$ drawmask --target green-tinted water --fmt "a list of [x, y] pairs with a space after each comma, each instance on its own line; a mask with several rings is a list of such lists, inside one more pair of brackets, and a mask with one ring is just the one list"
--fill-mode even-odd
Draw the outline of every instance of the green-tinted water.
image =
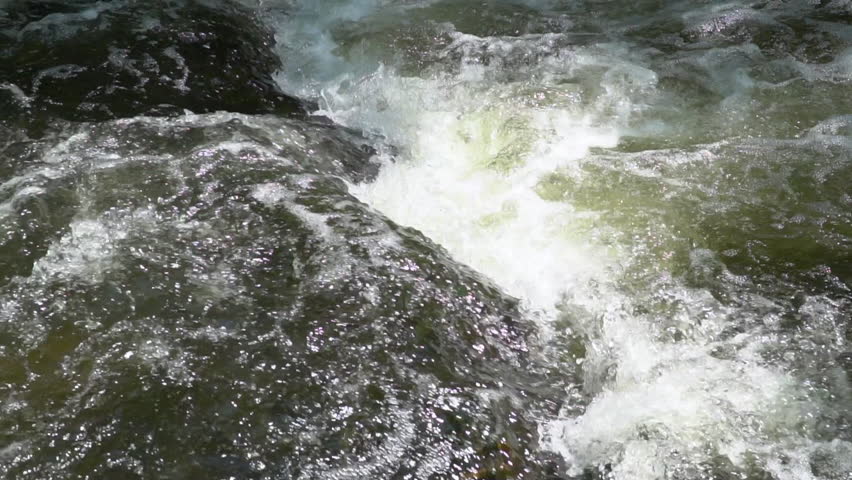
[[9, 478], [335, 478], [850, 479], [852, 464], [852, 9], [848, 2], [514, 1], [282, 0], [278, 1], [44, 2], [11, 0], [0, 3], [0, 208], [0, 475]]

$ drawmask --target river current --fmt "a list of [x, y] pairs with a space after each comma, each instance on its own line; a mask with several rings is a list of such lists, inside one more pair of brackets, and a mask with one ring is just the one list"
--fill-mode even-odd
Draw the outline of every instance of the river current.
[[799, 1], [557, 0], [266, 0], [46, 1], [0, 0], [0, 476], [11, 479], [657, 479], [852, 480], [852, 3], [846, 0]]

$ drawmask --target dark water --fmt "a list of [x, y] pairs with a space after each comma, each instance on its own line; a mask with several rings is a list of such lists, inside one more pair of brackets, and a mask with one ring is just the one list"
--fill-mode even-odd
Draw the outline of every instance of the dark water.
[[726, 479], [852, 480], [852, 2], [745, 2], [508, 0], [42, 1], [0, 0], [0, 477], [12, 479]]

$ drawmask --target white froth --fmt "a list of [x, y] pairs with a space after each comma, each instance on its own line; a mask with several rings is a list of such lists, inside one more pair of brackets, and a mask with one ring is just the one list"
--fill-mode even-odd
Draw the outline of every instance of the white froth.
[[118, 242], [126, 238], [127, 230], [123, 222], [112, 222], [102, 219], [79, 219], [72, 222], [70, 226], [70, 232], [51, 245], [46, 255], [37, 261], [34, 266], [31, 278], [42, 278], [59, 277], [94, 282], [100, 281], [102, 275], [110, 266], [113, 262]]
[[15, 99], [21, 104], [25, 106], [31, 104], [32, 98], [26, 95], [26, 93], [18, 86], [14, 84], [8, 83], [0, 83], [0, 89], [6, 90], [10, 92]]
[[572, 130], [574, 141], [556, 142], [548, 152], [526, 163], [515, 171], [507, 173], [482, 167], [471, 159], [476, 156], [459, 136], [460, 122], [456, 113], [446, 112], [422, 116], [411, 160], [387, 165], [374, 183], [355, 186], [352, 193], [397, 221], [416, 228], [449, 250], [454, 257], [491, 277], [509, 293], [525, 301], [530, 308], [552, 312], [566, 288], [575, 288], [604, 271], [607, 261], [601, 252], [577, 239], [571, 208], [565, 205], [542, 200], [534, 190], [541, 174], [553, 166], [584, 155], [589, 144], [602, 137], [581, 126]]
[[756, 358], [719, 359], [710, 354], [711, 345], [664, 345], [635, 336], [631, 349], [618, 351], [623, 355], [619, 362], [618, 379], [596, 396], [582, 416], [551, 422], [542, 430], [549, 447], [571, 460], [573, 474], [581, 474], [582, 467], [615, 461], [615, 478], [653, 479], [662, 477], [656, 467], [673, 467], [679, 456], [693, 462], [710, 460], [714, 454], [725, 455], [736, 465], [742, 465], [744, 453], [762, 445], [772, 417], [784, 418], [796, 412], [797, 406], [789, 389], [793, 382], [782, 372], [759, 366]]
[[[654, 95], [658, 74], [642, 66], [641, 54], [619, 44], [559, 48], [559, 34], [514, 38], [485, 38], [454, 32], [444, 60], [461, 57], [456, 66], [416, 77], [404, 76], [366, 53], [352, 60], [337, 56], [331, 28], [336, 21], [371, 16], [387, 20], [376, 2], [346, 2], [347, 8], [328, 16], [320, 2], [304, 2], [280, 28], [279, 40], [287, 46], [281, 83], [290, 92], [319, 99], [321, 113], [342, 124], [383, 136], [399, 149], [372, 183], [350, 186], [353, 194], [399, 223], [416, 228], [448, 250], [453, 257], [483, 273], [529, 308], [546, 336], [562, 311], [576, 314], [571, 326], [587, 338], [583, 389], [592, 399], [583, 413], [543, 423], [544, 446], [568, 458], [573, 473], [610, 463], [614, 480], [649, 480], [663, 478], [680, 465], [696, 465], [720, 454], [739, 467], [751, 453], [773, 458], [783, 453], [793, 458], [802, 450], [795, 432], [806, 409], [796, 389], [796, 379], [761, 358], [762, 331], [748, 332], [723, 341], [718, 336], [728, 322], [742, 322], [744, 313], [721, 305], [707, 291], [691, 289], [672, 279], [661, 283], [659, 294], [682, 306], [668, 317], [635, 314], [636, 301], [625, 294], [619, 283], [620, 266], [635, 263], [644, 248], [610, 247], [614, 242], [599, 237], [617, 226], [595, 229], [600, 220], [595, 211], [543, 199], [536, 190], [546, 175], [557, 172], [578, 176], [590, 174], [575, 165], [597, 147], [613, 147], [629, 117], [643, 110], [641, 99]], [[735, 108], [754, 83], [740, 68], [760, 52], [753, 44], [709, 51], [696, 59], [728, 98], [726, 108]], [[711, 35], [741, 19], [719, 7], [690, 20], [696, 30]], [[501, 67], [515, 69], [511, 61], [542, 57], [536, 66], [525, 60], [519, 63], [535, 81], [506, 81]], [[661, 340], [659, 332], [665, 324], [691, 325], [695, 328], [680, 341]], [[782, 478], [803, 478], [794, 465], [781, 466], [762, 465]], [[593, 81], [601, 88], [595, 99], [584, 98], [576, 82]], [[673, 162], [708, 161], [704, 151], [693, 158], [686, 154], [665, 160]], [[834, 75], [846, 75], [846, 56], [829, 67]]]
[[73, 37], [76, 33], [83, 29], [91, 27], [88, 23], [98, 18], [100, 14], [111, 9], [118, 7], [125, 2], [97, 2], [92, 8], [88, 8], [75, 13], [52, 13], [45, 16], [38, 20], [28, 23], [18, 34], [19, 38], [34, 34], [44, 38], [61, 39], [65, 39]]
[[335, 240], [338, 236], [334, 231], [327, 223], [327, 217], [323, 215], [310, 211], [309, 209], [295, 201], [295, 195], [280, 184], [272, 183], [259, 184], [255, 186], [252, 192], [252, 196], [259, 201], [269, 206], [273, 206], [277, 204], [282, 204], [289, 211], [298, 217], [303, 223], [307, 227], [319, 236], [327, 240]]

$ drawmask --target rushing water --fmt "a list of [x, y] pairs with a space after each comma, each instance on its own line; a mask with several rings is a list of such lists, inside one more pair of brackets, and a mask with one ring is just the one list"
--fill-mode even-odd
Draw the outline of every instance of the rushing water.
[[852, 5], [849, 1], [501, 0], [4, 1], [0, 1], [0, 433], [0, 476], [11, 479], [117, 478], [398, 479], [852, 479]]

